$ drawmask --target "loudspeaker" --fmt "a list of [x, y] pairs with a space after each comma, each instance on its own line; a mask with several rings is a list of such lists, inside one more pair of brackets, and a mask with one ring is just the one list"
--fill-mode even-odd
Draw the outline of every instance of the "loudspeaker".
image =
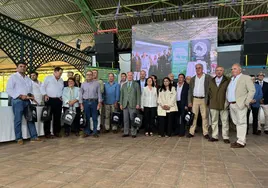
[[248, 54], [246, 55], [253, 54], [267, 54], [268, 52], [268, 21], [266, 20], [249, 20], [244, 22], [244, 54]]
[[95, 35], [95, 47], [96, 51], [95, 52], [96, 56], [96, 60], [101, 67], [108, 67], [119, 68], [118, 60], [119, 62], [119, 56], [117, 52], [118, 45], [118, 41], [117, 36], [115, 33], [109, 33], [107, 34], [103, 34]]
[[251, 54], [249, 55], [243, 55], [242, 58], [241, 64], [245, 66], [265, 66], [267, 61], [267, 55], [265, 54]]

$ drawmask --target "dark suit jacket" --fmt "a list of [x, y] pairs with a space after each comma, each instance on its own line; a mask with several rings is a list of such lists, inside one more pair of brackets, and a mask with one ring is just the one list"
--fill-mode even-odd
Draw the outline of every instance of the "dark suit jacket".
[[[183, 107], [188, 106], [188, 96], [189, 84], [185, 82], [184, 83], [181, 93], [181, 104]], [[177, 91], [177, 86], [175, 87], [176, 89]]]
[[[263, 85], [262, 90], [263, 94], [264, 104], [268, 104], [268, 83], [264, 81], [263, 80]], [[258, 82], [257, 82], [258, 84], [260, 83]]]

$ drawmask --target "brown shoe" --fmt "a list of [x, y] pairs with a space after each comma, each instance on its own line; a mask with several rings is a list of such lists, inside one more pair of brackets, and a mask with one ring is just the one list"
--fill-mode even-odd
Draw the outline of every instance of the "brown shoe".
[[231, 144], [231, 148], [244, 148], [245, 146], [236, 142], [232, 143]]
[[23, 145], [24, 144], [22, 139], [18, 139], [20, 140], [17, 140], [17, 142], [19, 145]]
[[230, 140], [229, 139], [225, 139], [223, 140], [225, 144], [229, 144], [230, 142]]
[[39, 138], [34, 138], [33, 140], [32, 138], [30, 142], [42, 142], [44, 141]]

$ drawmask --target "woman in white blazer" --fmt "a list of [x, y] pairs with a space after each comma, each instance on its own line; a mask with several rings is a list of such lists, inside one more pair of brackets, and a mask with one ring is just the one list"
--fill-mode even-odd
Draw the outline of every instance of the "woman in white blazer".
[[79, 94], [80, 90], [79, 88], [74, 86], [75, 84], [75, 79], [71, 77], [69, 77], [67, 83], [68, 81], [68, 87], [65, 87], [63, 90], [63, 97], [62, 95], [63, 103], [63, 109], [65, 114], [65, 111], [71, 108], [72, 109], [77, 112], [74, 120], [72, 126], [70, 126], [66, 124], [64, 124], [65, 130], [65, 136], [69, 136], [71, 131], [71, 127], [72, 127], [76, 130], [75, 131], [76, 136], [79, 136], [80, 126], [80, 118], [81, 110], [79, 104]]
[[162, 85], [159, 91], [158, 102], [158, 106], [157, 110], [159, 118], [159, 137], [170, 137], [172, 132], [172, 126], [174, 122], [175, 115], [178, 110], [176, 102], [176, 92], [175, 87], [172, 86], [171, 81], [168, 77], [164, 77]]
[[157, 90], [155, 86], [154, 85], [153, 79], [150, 77], [146, 80], [145, 86], [142, 93], [141, 100], [141, 107], [142, 111], [144, 111], [145, 134], [145, 136], [153, 136], [153, 134], [152, 129], [155, 123], [155, 119], [157, 110]]

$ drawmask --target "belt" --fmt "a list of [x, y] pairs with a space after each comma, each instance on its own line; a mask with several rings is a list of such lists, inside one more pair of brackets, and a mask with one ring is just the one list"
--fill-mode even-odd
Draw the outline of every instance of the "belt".
[[87, 100], [91, 102], [92, 101], [98, 101], [98, 99], [94, 98], [90, 98], [88, 99], [84, 99], [82, 100]]
[[231, 104], [236, 104], [235, 100], [234, 102], [228, 102]]
[[194, 96], [194, 98], [200, 99], [204, 99], [206, 97], [200, 97]]

